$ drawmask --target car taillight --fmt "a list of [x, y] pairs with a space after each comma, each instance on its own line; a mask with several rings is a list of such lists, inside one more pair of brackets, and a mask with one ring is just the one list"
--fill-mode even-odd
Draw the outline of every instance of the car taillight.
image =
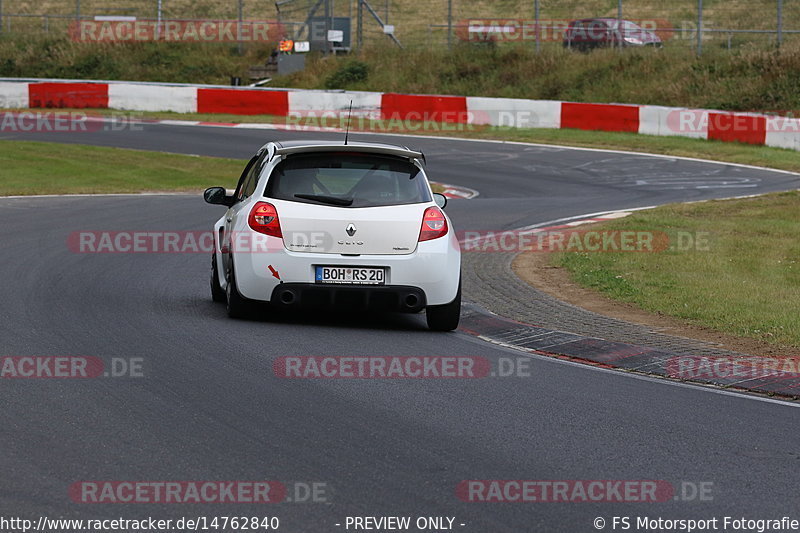
[[257, 202], [249, 214], [248, 221], [250, 228], [257, 232], [276, 237], [282, 237], [282, 233], [276, 208], [272, 204], [265, 202]]
[[430, 207], [425, 210], [419, 237], [419, 242], [435, 239], [446, 235], [448, 231], [447, 223], [444, 215], [438, 207]]

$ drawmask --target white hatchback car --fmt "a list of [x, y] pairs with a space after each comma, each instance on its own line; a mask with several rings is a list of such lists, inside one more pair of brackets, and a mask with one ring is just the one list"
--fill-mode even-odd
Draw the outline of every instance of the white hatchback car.
[[458, 326], [461, 303], [461, 252], [452, 224], [444, 212], [446, 197], [432, 192], [425, 173], [423, 153], [404, 147], [377, 143], [336, 143], [328, 141], [267, 142], [247, 164], [232, 195], [220, 186], [205, 190], [204, 201], [229, 207], [214, 226], [215, 252], [212, 257], [211, 290], [214, 301], [226, 301], [229, 317], [247, 317], [254, 303], [266, 301], [279, 308], [322, 309], [326, 308], [365, 311], [426, 312], [429, 329], [448, 332]]

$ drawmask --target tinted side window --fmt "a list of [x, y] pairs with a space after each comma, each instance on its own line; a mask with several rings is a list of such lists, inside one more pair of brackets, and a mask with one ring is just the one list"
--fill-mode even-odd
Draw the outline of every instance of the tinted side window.
[[256, 187], [258, 179], [258, 175], [261, 168], [261, 164], [255, 164], [251, 170], [250, 175], [245, 183], [243, 190], [243, 197], [246, 198], [250, 197], [253, 193]]
[[240, 201], [245, 199], [251, 196], [257, 187], [259, 176], [263, 168], [266, 152], [259, 157], [254, 159], [252, 165], [249, 165], [249, 169], [246, 176], [241, 189], [240, 194], [237, 198]]
[[243, 197], [243, 189], [252, 169], [260, 156], [257, 155], [252, 157], [246, 166], [241, 175], [238, 182], [234, 196], [239, 202]]

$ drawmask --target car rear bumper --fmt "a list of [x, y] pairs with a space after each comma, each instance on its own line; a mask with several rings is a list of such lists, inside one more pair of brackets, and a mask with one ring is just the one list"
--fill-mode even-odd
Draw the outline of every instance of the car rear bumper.
[[[278, 251], [262, 253], [232, 253], [238, 291], [246, 298], [259, 301], [272, 301], [277, 287], [298, 284], [314, 287], [326, 287], [330, 285], [315, 283], [315, 266], [367, 267], [382, 267], [386, 269], [385, 285], [352, 286], [362, 292], [380, 294], [397, 289], [411, 288], [421, 290], [423, 306], [447, 304], [453, 300], [457, 292], [460, 275], [460, 248], [454, 233], [450, 232], [447, 237], [418, 243], [417, 249], [410, 254], [396, 255], [364, 255], [347, 257], [337, 254], [301, 253], [284, 250], [281, 241], [276, 241], [275, 246], [268, 249]], [[331, 297], [335, 302], [339, 297]]]
[[273, 306], [281, 308], [304, 309], [322, 309], [333, 308], [351, 311], [402, 312], [415, 313], [424, 309], [426, 305], [425, 293], [417, 287], [403, 286], [324, 285], [311, 283], [281, 283], [273, 289], [270, 301]]

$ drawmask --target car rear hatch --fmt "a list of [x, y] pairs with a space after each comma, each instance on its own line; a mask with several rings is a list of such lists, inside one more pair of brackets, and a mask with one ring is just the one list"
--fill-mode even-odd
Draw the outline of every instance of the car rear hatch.
[[410, 254], [416, 249], [423, 214], [427, 205], [419, 204], [362, 208], [358, 209], [300, 203], [288, 201], [275, 201], [282, 230], [284, 246], [289, 250], [295, 252], [338, 254], [356, 254], [397, 255]]
[[424, 173], [414, 160], [416, 153], [396, 148], [371, 148], [350, 146], [338, 147], [288, 154], [274, 169], [265, 189], [265, 200], [273, 202], [278, 212], [285, 248], [297, 252], [340, 254], [379, 254], [394, 255], [411, 254], [416, 248], [425, 211], [433, 200]]

